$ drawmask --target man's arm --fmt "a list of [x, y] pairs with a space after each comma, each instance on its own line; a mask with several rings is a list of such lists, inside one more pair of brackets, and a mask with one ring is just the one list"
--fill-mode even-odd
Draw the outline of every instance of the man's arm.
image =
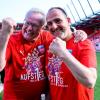
[[77, 80], [87, 87], [92, 88], [93, 88], [96, 82], [97, 76], [97, 72], [95, 67], [94, 69], [92, 65], [91, 68], [89, 68], [86, 66], [80, 63], [66, 48], [66, 44], [65, 41], [64, 41], [59, 38], [57, 38], [53, 40], [49, 47], [50, 52], [51, 52], [60, 57], [68, 67], [70, 71], [71, 71], [73, 75], [76, 79]]
[[9, 36], [8, 34], [4, 34], [0, 33], [0, 70], [1, 72], [4, 68], [5, 64], [5, 56], [6, 46], [8, 42]]
[[16, 23], [12, 18], [8, 17], [9, 18], [4, 18], [2, 21], [2, 28], [0, 32], [0, 71], [4, 68], [5, 64], [5, 56], [6, 46], [8, 42], [8, 40], [10, 36], [11, 33], [13, 33], [14, 29], [13, 27], [16, 26]]

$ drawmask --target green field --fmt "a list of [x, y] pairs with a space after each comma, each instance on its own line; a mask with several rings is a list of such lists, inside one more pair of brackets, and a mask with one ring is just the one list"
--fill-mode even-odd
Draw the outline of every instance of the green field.
[[0, 100], [2, 100], [2, 93], [0, 93]]
[[95, 99], [93, 100], [100, 100], [100, 53], [97, 53], [97, 57], [98, 67], [97, 68], [98, 72], [98, 76], [95, 88]]
[[[98, 67], [97, 68], [98, 72], [98, 76], [95, 88], [95, 96], [94, 100], [100, 100], [100, 67], [99, 69], [100, 65], [100, 53], [97, 53], [97, 57]], [[2, 92], [0, 95], [0, 100], [2, 100]]]

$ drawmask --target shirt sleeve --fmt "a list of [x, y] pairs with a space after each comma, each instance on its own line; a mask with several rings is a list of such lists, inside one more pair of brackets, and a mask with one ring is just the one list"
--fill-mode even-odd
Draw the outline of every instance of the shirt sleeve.
[[79, 45], [79, 49], [80, 47], [79, 52], [80, 53], [79, 56], [80, 54], [79, 58], [81, 63], [88, 67], [96, 67], [97, 66], [96, 53], [95, 49], [91, 41], [89, 40], [84, 40], [86, 41], [82, 41]]

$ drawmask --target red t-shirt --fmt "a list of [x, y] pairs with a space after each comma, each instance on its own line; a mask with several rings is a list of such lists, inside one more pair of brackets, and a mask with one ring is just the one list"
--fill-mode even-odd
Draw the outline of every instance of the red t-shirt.
[[3, 100], [40, 100], [40, 96], [42, 93], [46, 93], [48, 91], [47, 88], [47, 79], [44, 70], [45, 70], [44, 65], [45, 67], [45, 58], [44, 60], [45, 54], [45, 46], [43, 40], [44, 42], [42, 35], [41, 36], [42, 32], [40, 34], [37, 40], [32, 42], [29, 42], [24, 39], [21, 32], [14, 34], [10, 37], [10, 38], [8, 42], [6, 56], [5, 76], [4, 87], [4, 93]]
[[[86, 87], [76, 80], [70, 71], [61, 59], [60, 59], [56, 56], [52, 54], [49, 52], [47, 52], [46, 57], [47, 57], [46, 62], [47, 62], [46, 65], [46, 72], [48, 76], [49, 80], [50, 88], [50, 94], [51, 100], [93, 100], [94, 96], [92, 95], [94, 94], [93, 91], [95, 90]], [[66, 42], [67, 44], [66, 48], [67, 48], [72, 55], [79, 61], [83, 64], [87, 66], [88, 67], [96, 67], [96, 56], [95, 51], [91, 43], [88, 39], [82, 42], [74, 43], [74, 39], [72, 37], [70, 40]], [[48, 41], [50, 41], [53, 39], [51, 38], [52, 39]]]

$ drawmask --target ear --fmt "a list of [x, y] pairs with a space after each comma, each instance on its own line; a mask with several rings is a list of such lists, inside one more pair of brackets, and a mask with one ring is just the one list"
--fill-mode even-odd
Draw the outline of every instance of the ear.
[[71, 24], [71, 20], [68, 16], [67, 19], [67, 20], [69, 24]]

